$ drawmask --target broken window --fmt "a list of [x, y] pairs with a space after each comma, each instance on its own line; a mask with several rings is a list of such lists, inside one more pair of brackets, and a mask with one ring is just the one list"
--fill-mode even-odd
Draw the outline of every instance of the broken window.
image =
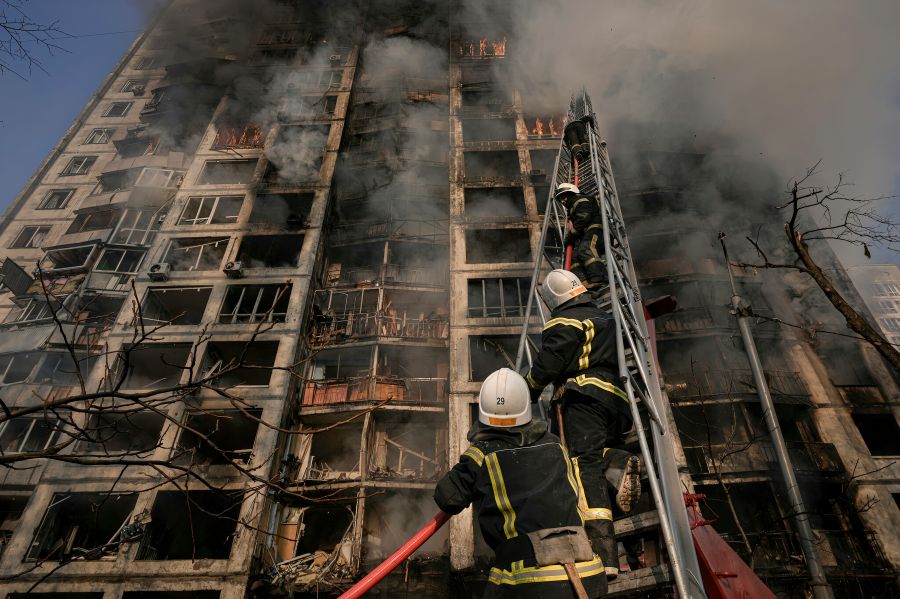
[[97, 156], [75, 156], [66, 165], [59, 175], [68, 176], [83, 175], [88, 174], [91, 168], [96, 161]]
[[434, 478], [443, 472], [446, 461], [447, 430], [431, 423], [389, 422], [379, 422], [376, 426], [372, 445], [369, 456], [369, 472], [372, 479], [399, 478], [421, 480]]
[[462, 121], [463, 133], [464, 142], [510, 141], [515, 141], [516, 137], [516, 132], [515, 121], [510, 118], [505, 118], [501, 119], [465, 119]]
[[244, 236], [241, 242], [236, 259], [241, 262], [245, 268], [284, 268], [297, 266], [304, 239], [304, 235], [271, 235], [267, 236]]
[[526, 213], [524, 193], [521, 187], [509, 188], [494, 187], [496, 188], [465, 188], [465, 217], [471, 219], [482, 218], [486, 219], [524, 217]]
[[79, 434], [80, 439], [78, 449], [78, 453], [105, 455], [127, 453], [150, 453], [158, 447], [165, 419], [164, 415], [148, 410], [134, 412], [116, 413], [111, 407], [108, 412], [93, 415], [84, 429]]
[[900, 428], [893, 413], [887, 411], [879, 413], [853, 413], [852, 417], [854, 422], [871, 454], [876, 457], [885, 456], [900, 456]]
[[203, 372], [205, 377], [221, 372], [215, 379], [215, 384], [222, 387], [243, 386], [265, 386], [269, 384], [279, 345], [277, 341], [230, 342], [222, 341], [209, 341], [203, 364]]
[[471, 264], [517, 262], [531, 262], [531, 250], [529, 230], [525, 228], [512, 228], [510, 229], [471, 229], [466, 231], [466, 262]]
[[108, 229], [113, 227], [121, 213], [117, 210], [97, 210], [88, 212], [78, 213], [65, 234], [73, 234]]
[[42, 210], [48, 210], [61, 209], [65, 208], [75, 191], [74, 189], [57, 189], [53, 190], [50, 190], [42, 200], [37, 209]]
[[319, 505], [301, 508], [290, 508], [283, 518], [279, 528], [279, 536], [284, 538], [276, 540], [279, 556], [286, 560], [306, 554], [314, 554], [318, 556], [327, 556], [341, 549], [341, 544], [346, 544], [345, 550], [349, 556], [351, 537], [348, 533], [353, 525], [354, 513], [349, 506], [339, 505]]
[[[147, 343], [131, 348], [128, 352], [128, 370], [122, 388], [133, 389], [150, 389], [177, 386], [186, 370], [192, 347], [191, 343], [175, 343], [171, 344], [155, 343]], [[125, 366], [125, 352], [120, 357], [120, 368]]]
[[15, 238], [9, 247], [12, 249], [29, 248], [39, 248], [42, 244], [46, 236], [50, 231], [51, 227], [47, 226], [25, 226]]
[[115, 128], [96, 128], [88, 135], [84, 142], [85, 145], [90, 144], [105, 144], [110, 142], [112, 137], [115, 132]]
[[490, 180], [519, 178], [521, 174], [518, 153], [514, 151], [491, 151], [487, 152], [464, 152], [464, 160], [465, 176], [467, 180]]
[[[386, 558], [408, 539], [415, 534], [420, 526], [420, 522], [429, 519], [428, 510], [434, 511], [428, 503], [433, 502], [430, 491], [410, 489], [401, 491], [386, 491], [381, 494], [372, 496], [366, 501], [364, 531], [378, 531], [364, 536], [362, 550], [365, 562], [368, 565]], [[415, 560], [446, 555], [450, 532], [442, 528], [417, 550]]]
[[236, 223], [243, 204], [244, 196], [207, 196], [203, 197], [190, 197], [179, 219], [178, 225], [223, 224], [232, 224]]
[[155, 137], [128, 134], [130, 136], [113, 142], [121, 158], [134, 158], [142, 156], [155, 154], [159, 148], [159, 138]]
[[212, 270], [218, 269], [222, 261], [230, 238], [180, 238], [172, 239], [163, 262], [169, 263], [174, 271]]
[[288, 229], [296, 229], [306, 227], [314, 198], [314, 193], [285, 193], [283, 194], [258, 194], [255, 199], [249, 221], [252, 224], [262, 224], [282, 226]]
[[143, 169], [134, 185], [140, 187], [167, 188], [177, 187], [180, 183], [184, 172], [170, 169], [154, 168], [147, 167]]
[[130, 250], [107, 248], [103, 252], [97, 262], [95, 269], [96, 272], [102, 272], [120, 274], [136, 274], [140, 268], [142, 260], [146, 253], [146, 250]]
[[270, 322], [284, 322], [290, 301], [291, 285], [273, 285], [234, 285], [228, 286], [219, 316], [219, 322], [230, 324], [259, 322], [265, 319]]
[[283, 98], [279, 110], [279, 118], [286, 121], [304, 119], [308, 119], [333, 115], [336, 107], [337, 96], [333, 95], [300, 96], [291, 94]]
[[200, 324], [211, 292], [211, 287], [189, 287], [179, 288], [164, 287], [160, 288], [149, 288], [141, 308], [141, 315], [145, 323], [151, 326], [157, 326], [169, 323], [180, 326]]
[[99, 245], [93, 244], [51, 250], [47, 252], [40, 262], [41, 269], [46, 273], [50, 272], [55, 273], [69, 269], [87, 269], [90, 259]]
[[263, 412], [258, 409], [248, 409], [245, 413], [239, 410], [207, 410], [203, 412], [189, 413], [186, 418], [178, 440], [179, 463], [189, 463], [195, 465], [220, 465], [234, 462], [249, 463], [259, 424], [258, 420]]
[[469, 279], [468, 284], [468, 317], [473, 318], [523, 317], [530, 289], [530, 280], [525, 278], [492, 278], [490, 279]]
[[123, 169], [125, 170], [114, 171], [103, 173], [98, 177], [98, 185], [95, 193], [108, 193], [131, 188], [134, 184], [140, 173], [140, 169]]
[[48, 415], [47, 417], [18, 417], [7, 421], [0, 425], [0, 453], [4, 454], [28, 452], [39, 452], [61, 442], [62, 423], [56, 418]]
[[470, 372], [469, 381], [482, 381], [491, 373], [501, 368], [514, 368], [519, 341], [519, 335], [474, 335], [469, 337], [469, 356]]
[[237, 125], [223, 125], [218, 127], [217, 132], [212, 144], [212, 149], [223, 149], [227, 148], [236, 149], [246, 149], [259, 148], [263, 147], [265, 139], [263, 128], [258, 125], [254, 124], [241, 124]]
[[298, 477], [302, 480], [334, 480], [358, 477], [360, 472], [359, 466], [362, 435], [362, 424], [351, 423], [346, 425], [316, 433], [312, 435], [308, 461], [304, 470]]
[[170, 87], [163, 87], [152, 90], [150, 99], [145, 103], [141, 111], [141, 115], [146, 115], [154, 112], [160, 109], [160, 107], [167, 96], [169, 96], [172, 90]]
[[137, 560], [228, 559], [235, 536], [242, 499], [240, 494], [221, 491], [162, 491], [157, 494], [151, 513], [151, 519], [138, 552]]
[[48, 302], [45, 297], [32, 297], [22, 306], [14, 306], [10, 311], [5, 321], [6, 323], [19, 322], [29, 322], [53, 318], [53, 313], [61, 311], [61, 306], [58, 301], [54, 301]]
[[105, 110], [102, 116], [107, 117], [123, 117], [127, 115], [133, 103], [134, 102], [112, 102]]
[[110, 554], [117, 552], [121, 529], [127, 522], [137, 500], [137, 494], [81, 493], [54, 493], [49, 505], [36, 532], [27, 556], [29, 560], [61, 560], [81, 556], [105, 548], [103, 553]]
[[266, 155], [270, 163], [270, 167], [266, 175], [267, 182], [271, 184], [286, 183], [308, 183], [317, 181], [323, 160], [329, 133], [329, 126], [299, 125], [286, 125], [281, 127], [271, 148], [267, 149]]
[[0, 496], [0, 558], [9, 544], [24, 511], [29, 499], [27, 495], [7, 495], [5, 496]]
[[855, 340], [835, 335], [819, 335], [815, 344], [815, 351], [827, 367], [828, 377], [835, 386], [875, 386], [876, 383], [866, 365], [866, 361], [859, 345]]
[[146, 84], [146, 80], [129, 79], [125, 81], [120, 89], [120, 93], [127, 93], [132, 92], [136, 95], [141, 95]]
[[0, 385], [7, 385], [27, 381], [34, 368], [40, 360], [41, 353], [37, 352], [30, 352], [0, 356]]
[[531, 150], [530, 153], [532, 168], [532, 172], [536, 171], [539, 173], [549, 176], [553, 174], [558, 152], [555, 150]]
[[147, 246], [151, 244], [166, 214], [156, 209], [145, 209], [129, 208], [124, 212], [112, 237], [110, 243], [125, 245], [138, 245]]
[[248, 184], [253, 178], [257, 163], [257, 159], [246, 159], [244, 160], [212, 160], [206, 162], [197, 182], [199, 184]]

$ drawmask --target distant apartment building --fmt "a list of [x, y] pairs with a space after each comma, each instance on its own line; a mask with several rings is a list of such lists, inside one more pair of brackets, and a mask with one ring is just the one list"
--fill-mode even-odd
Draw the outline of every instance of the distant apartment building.
[[864, 265], [847, 268], [847, 272], [874, 316], [879, 327], [885, 336], [891, 343], [900, 345], [900, 268], [893, 264], [883, 264], [881, 265]]

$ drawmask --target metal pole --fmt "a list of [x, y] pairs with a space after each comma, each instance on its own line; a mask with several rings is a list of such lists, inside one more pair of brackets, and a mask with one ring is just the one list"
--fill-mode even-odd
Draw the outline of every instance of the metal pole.
[[725, 243], [726, 233], [719, 233], [719, 239], [722, 246], [732, 292], [731, 304], [733, 311], [737, 318], [742, 339], [752, 371], [754, 380], [781, 473], [783, 477], [791, 507], [791, 515], [796, 527], [802, 549], [810, 575], [812, 589], [815, 599], [835, 599], [831, 588], [828, 583], [814, 542], [814, 538], [805, 506], [775, 410], [774, 405], [750, 327], [747, 311], [742, 308], [742, 299], [737, 291]]

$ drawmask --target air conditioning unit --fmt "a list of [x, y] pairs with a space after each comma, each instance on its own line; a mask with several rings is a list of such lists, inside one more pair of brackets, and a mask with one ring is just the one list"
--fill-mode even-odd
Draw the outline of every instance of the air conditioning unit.
[[334, 54], [329, 57], [329, 60], [331, 64], [331, 66], [335, 67], [340, 66], [340, 65], [342, 61], [342, 56], [339, 54]]
[[230, 278], [235, 278], [235, 279], [243, 277], [243, 267], [242, 262], [238, 261], [228, 261], [222, 271]]
[[149, 278], [153, 281], [167, 281], [169, 278], [169, 274], [171, 270], [171, 266], [169, 263], [159, 262], [151, 265], [148, 271]]
[[145, 86], [143, 85], [136, 85], [134, 86], [133, 86], [131, 92], [132, 90], [133, 95], [137, 97], [143, 96], [145, 92]]

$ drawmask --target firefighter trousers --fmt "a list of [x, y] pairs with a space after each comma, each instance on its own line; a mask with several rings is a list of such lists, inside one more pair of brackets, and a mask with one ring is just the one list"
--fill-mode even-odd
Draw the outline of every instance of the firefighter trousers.
[[[561, 398], [565, 441], [574, 465], [580, 488], [580, 507], [585, 520], [585, 527], [594, 549], [608, 567], [618, 567], [618, 555], [613, 529], [611, 492], [613, 483], [607, 480], [607, 470], [620, 470], [631, 454], [618, 448], [633, 425], [633, 420], [627, 402], [614, 394], [605, 392], [602, 399], [587, 396], [569, 389]], [[558, 434], [558, 422], [554, 417], [552, 427], [553, 432]]]
[[573, 249], [573, 262], [570, 270], [578, 276], [582, 281], [586, 281], [589, 289], [595, 288], [607, 285], [608, 279], [606, 266], [603, 260], [604, 250], [604, 244], [602, 234], [602, 228], [591, 228], [586, 231]]

